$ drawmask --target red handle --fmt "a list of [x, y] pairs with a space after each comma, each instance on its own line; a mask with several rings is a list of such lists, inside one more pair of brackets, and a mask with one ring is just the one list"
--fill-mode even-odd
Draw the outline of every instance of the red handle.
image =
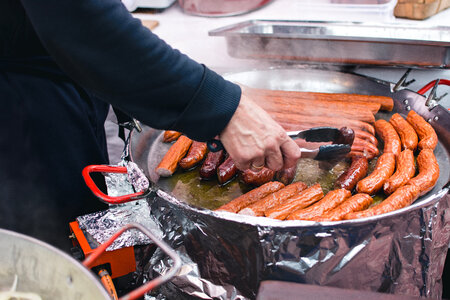
[[105, 194], [99, 189], [91, 178], [90, 173], [96, 172], [113, 173], [120, 173], [127, 174], [127, 168], [118, 166], [96, 165], [89, 165], [82, 170], [82, 175], [87, 185], [90, 189], [97, 197], [110, 204], [119, 204], [128, 202], [136, 200], [143, 197], [145, 195], [145, 191], [143, 191], [131, 194], [113, 197]]
[[[418, 91], [416, 92], [423, 95], [425, 93], [429, 90], [435, 85], [437, 80], [433, 80], [427, 84]], [[450, 80], [444, 79], [440, 79], [438, 84], [450, 85]]]
[[151, 290], [169, 280], [177, 273], [181, 266], [181, 260], [177, 253], [164, 242], [155, 237], [151, 232], [141, 225], [136, 223], [132, 223], [127, 225], [126, 225], [114, 234], [103, 244], [97, 248], [83, 261], [83, 265], [89, 269], [93, 266], [95, 261], [122, 233], [131, 229], [137, 229], [146, 235], [162, 250], [173, 260], [173, 264], [170, 270], [163, 275], [151, 280], [149, 282], [124, 296], [119, 299], [122, 300], [127, 300], [138, 299]]

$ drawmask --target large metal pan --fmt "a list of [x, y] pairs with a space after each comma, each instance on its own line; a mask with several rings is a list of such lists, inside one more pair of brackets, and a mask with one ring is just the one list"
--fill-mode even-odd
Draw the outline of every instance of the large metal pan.
[[[323, 223], [304, 221], [278, 221], [265, 218], [248, 217], [225, 212], [215, 212], [188, 204], [182, 197], [162, 188], [153, 170], [167, 149], [161, 142], [161, 132], [144, 126], [143, 132], [133, 134], [131, 141], [131, 157], [155, 184], [156, 194], [148, 198], [152, 216], [160, 225], [166, 236], [166, 241], [182, 255], [185, 269], [173, 282], [186, 292], [207, 298], [222, 299], [239, 299], [243, 296], [254, 298], [261, 280], [273, 279], [399, 294], [405, 294], [429, 297], [440, 297], [442, 283], [440, 279], [450, 236], [449, 185], [449, 116], [443, 108], [438, 107], [429, 112], [423, 105], [425, 98], [415, 92], [404, 90], [395, 93], [391, 91], [392, 85], [358, 75], [331, 71], [292, 68], [249, 71], [226, 75], [228, 79], [251, 87], [288, 90], [372, 94], [392, 96], [395, 102], [394, 112], [406, 113], [411, 108], [423, 114], [435, 128], [440, 138], [440, 142], [435, 151], [441, 170], [440, 177], [434, 189], [410, 206], [384, 215], [364, 219]], [[163, 271], [166, 266], [162, 261], [157, 269]], [[387, 118], [392, 114], [386, 114], [380, 117]]]

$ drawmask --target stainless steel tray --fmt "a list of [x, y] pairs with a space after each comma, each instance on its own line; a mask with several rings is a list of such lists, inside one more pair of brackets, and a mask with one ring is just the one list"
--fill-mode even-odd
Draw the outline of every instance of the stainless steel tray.
[[216, 29], [209, 32], [209, 36], [225, 36], [227, 43], [228, 51], [231, 56], [239, 58], [246, 58], [318, 63], [328, 63], [342, 65], [378, 65], [439, 68], [450, 68], [450, 27], [441, 26], [429, 27], [395, 24], [380, 24], [349, 22], [295, 21], [252, 20]]

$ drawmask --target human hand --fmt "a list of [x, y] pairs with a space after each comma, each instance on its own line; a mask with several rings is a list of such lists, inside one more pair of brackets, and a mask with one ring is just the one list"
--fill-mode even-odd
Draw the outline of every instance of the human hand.
[[230, 121], [220, 135], [220, 139], [225, 148], [240, 170], [250, 169], [257, 171], [264, 166], [276, 171], [294, 166], [301, 155], [301, 151], [295, 142], [290, 138], [282, 127], [270, 117], [268, 113], [251, 100], [244, 90], [241, 96], [240, 103]]

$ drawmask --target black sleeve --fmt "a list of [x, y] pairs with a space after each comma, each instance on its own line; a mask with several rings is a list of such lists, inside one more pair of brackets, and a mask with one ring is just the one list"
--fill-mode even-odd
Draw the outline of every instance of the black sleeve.
[[43, 44], [61, 68], [78, 83], [120, 109], [150, 126], [157, 128], [178, 130], [199, 141], [210, 139], [223, 130], [237, 107], [241, 93], [240, 87], [223, 79], [222, 77], [172, 48], [143, 26], [139, 20], [132, 17], [119, 0], [21, 0], [26, 12]]

